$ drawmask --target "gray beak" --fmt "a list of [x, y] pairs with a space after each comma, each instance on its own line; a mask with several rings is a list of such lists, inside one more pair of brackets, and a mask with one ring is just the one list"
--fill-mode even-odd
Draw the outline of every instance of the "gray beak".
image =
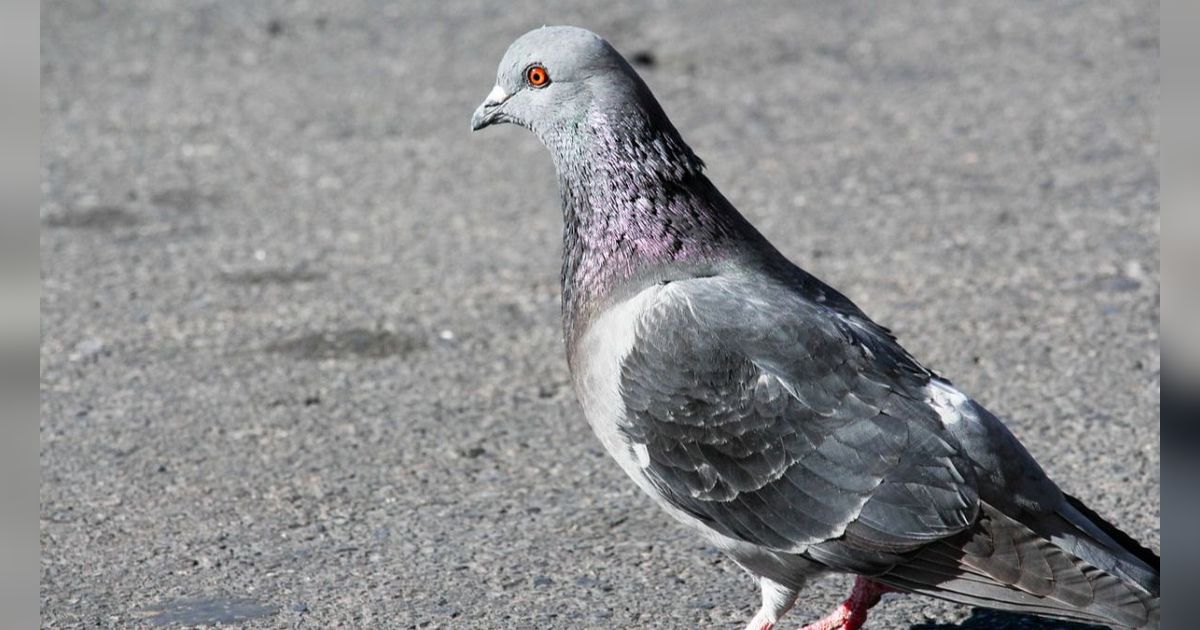
[[477, 131], [497, 122], [500, 111], [500, 106], [511, 96], [498, 85], [496, 85], [487, 96], [483, 102], [475, 111], [472, 117], [471, 124], [472, 131]]

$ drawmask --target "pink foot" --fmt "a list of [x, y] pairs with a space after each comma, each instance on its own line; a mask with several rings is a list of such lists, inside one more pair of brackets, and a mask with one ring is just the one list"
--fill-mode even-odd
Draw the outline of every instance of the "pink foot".
[[896, 591], [890, 587], [860, 576], [856, 579], [850, 595], [837, 609], [827, 616], [814, 623], [805, 626], [800, 630], [859, 630], [866, 622], [868, 610], [879, 602], [884, 593]]

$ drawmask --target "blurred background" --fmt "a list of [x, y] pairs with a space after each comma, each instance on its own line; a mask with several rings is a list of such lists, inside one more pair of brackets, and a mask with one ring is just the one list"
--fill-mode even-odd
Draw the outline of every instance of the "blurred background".
[[[791, 258], [851, 297], [917, 356], [1002, 416], [1060, 484], [1142, 541], [1159, 550], [1159, 17], [1156, 3], [615, 3], [151, 2], [104, 3], [52, 1], [41, 6], [40, 605], [45, 627], [146, 627], [231, 621], [251, 627], [729, 627], [746, 622], [758, 604], [757, 588], [739, 570], [644, 499], [600, 450], [569, 389], [558, 320], [560, 212], [551, 161], [531, 134], [511, 126], [468, 133], [469, 114], [494, 84], [496, 65], [511, 40], [540, 24], [578, 24], [604, 35], [634, 63], [727, 197]], [[872, 618], [876, 627], [933, 628], [1061, 627], [915, 598], [887, 602]], [[788, 620], [797, 625], [841, 601], [846, 579], [814, 583]]]

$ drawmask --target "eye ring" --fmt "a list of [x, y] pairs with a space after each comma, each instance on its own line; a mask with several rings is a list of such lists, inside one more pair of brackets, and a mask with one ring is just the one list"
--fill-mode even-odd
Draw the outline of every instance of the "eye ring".
[[530, 86], [537, 88], [543, 88], [550, 84], [550, 79], [549, 74], [545, 67], [539, 64], [533, 64], [526, 69], [525, 74], [525, 79]]

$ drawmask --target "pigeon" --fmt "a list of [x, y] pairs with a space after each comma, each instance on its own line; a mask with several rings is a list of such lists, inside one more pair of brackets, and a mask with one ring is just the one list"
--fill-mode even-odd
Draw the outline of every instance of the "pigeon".
[[694, 528], [753, 577], [761, 588], [761, 606], [746, 628], [768, 630], [793, 606], [806, 582], [827, 572], [856, 575], [850, 597], [807, 630], [856, 630], [885, 593], [921, 594], [964, 604], [1119, 627], [1150, 628], [1159, 626], [1159, 558], [1055, 484], [996, 416], [910, 355], [888, 329], [874, 322], [846, 297], [788, 260], [736, 210], [704, 174], [704, 163], [685, 143], [637, 72], [607, 41], [585, 29], [561, 26], [537, 28], [514, 41], [500, 62], [495, 86], [472, 115], [472, 131], [507, 122], [530, 129], [548, 149], [556, 169], [564, 222], [561, 278], [563, 331], [572, 383], [590, 427], [624, 472], [671, 516]]

